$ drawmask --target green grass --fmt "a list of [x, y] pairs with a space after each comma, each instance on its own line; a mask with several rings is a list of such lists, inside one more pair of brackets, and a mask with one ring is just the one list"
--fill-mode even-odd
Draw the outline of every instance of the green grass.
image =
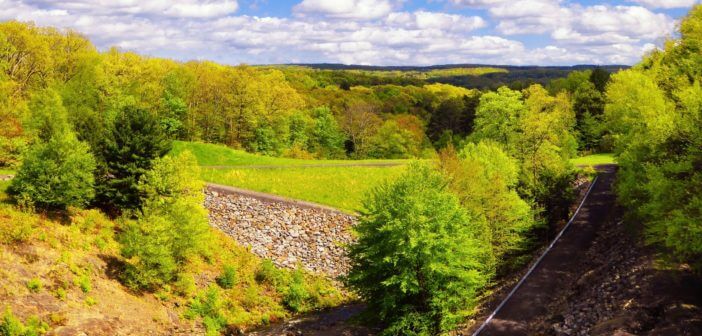
[[203, 169], [203, 179], [208, 182], [227, 185], [299, 199], [326, 205], [350, 212], [360, 210], [363, 197], [372, 187], [383, 181], [397, 177], [403, 170], [404, 166], [393, 166], [391, 167], [332, 167], [261, 169]]
[[250, 153], [240, 150], [235, 150], [225, 146], [221, 145], [192, 142], [174, 141], [172, 153], [177, 154], [187, 150], [193, 153], [201, 166], [247, 166], [254, 165], [277, 166], [325, 165], [353, 164], [362, 163], [372, 164], [375, 163], [405, 163], [409, 160], [309, 160], [285, 158], [263, 156]]
[[613, 164], [617, 162], [613, 154], [609, 153], [602, 153], [600, 154], [594, 154], [573, 159], [571, 159], [571, 164], [578, 166], [589, 166], [607, 164]]
[[16, 173], [17, 172], [13, 170], [1, 169], [0, 170], [0, 175], [15, 175]]

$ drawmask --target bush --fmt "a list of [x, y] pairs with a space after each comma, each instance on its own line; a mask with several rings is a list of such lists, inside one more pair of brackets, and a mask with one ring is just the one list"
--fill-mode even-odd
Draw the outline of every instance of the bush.
[[90, 292], [92, 288], [90, 277], [86, 274], [84, 274], [79, 277], [77, 281], [77, 284], [80, 288], [82, 292], [86, 294]]
[[142, 197], [143, 210], [136, 219], [124, 219], [123, 231], [118, 238], [122, 246], [122, 255], [129, 260], [123, 279], [131, 288], [153, 290], [174, 280], [183, 266], [190, 257], [208, 254], [206, 243], [210, 228], [207, 221], [207, 213], [204, 207], [203, 185], [199, 178], [199, 170], [193, 156], [187, 151], [176, 157], [166, 157], [156, 160], [153, 169], [143, 175], [138, 185], [138, 189]]
[[283, 273], [274, 265], [272, 261], [268, 260], [263, 260], [260, 265], [255, 274], [255, 279], [258, 283], [267, 284], [272, 286], [277, 287], [284, 282]]
[[43, 287], [40, 279], [36, 278], [33, 278], [29, 280], [26, 285], [30, 292], [34, 293], [38, 293], [42, 288]]
[[9, 307], [7, 307], [0, 321], [0, 336], [36, 336], [45, 334], [48, 330], [49, 326], [38, 318], [34, 316], [29, 318], [25, 325], [16, 317], [14, 315]]
[[216, 280], [219, 286], [225, 289], [231, 289], [237, 282], [237, 275], [236, 268], [231, 265], [225, 265], [223, 269], [222, 275], [217, 278]]
[[28, 240], [32, 233], [37, 222], [36, 216], [7, 207], [0, 211], [0, 243], [5, 244], [11, 244]]
[[171, 244], [171, 238], [175, 233], [173, 224], [166, 218], [154, 215], [148, 215], [135, 220], [126, 220], [123, 226], [123, 231], [118, 238], [122, 245], [121, 254], [128, 259], [126, 268], [122, 275], [122, 279], [128, 287], [135, 289], [141, 289], [154, 290], [174, 280], [179, 268]]
[[189, 305], [189, 309], [185, 317], [193, 318], [198, 316], [202, 317], [204, 325], [206, 329], [206, 335], [211, 336], [220, 335], [220, 331], [225, 328], [227, 324], [227, 320], [221, 311], [225, 308], [225, 304], [220, 295], [220, 291], [215, 287], [209, 287], [209, 288], [192, 300]]
[[[490, 249], [489, 228], [483, 218], [465, 211], [455, 196], [446, 190], [447, 182], [442, 175], [424, 164], [414, 163], [408, 166], [408, 170], [396, 181], [379, 186], [368, 196], [357, 226], [358, 242], [350, 248], [352, 268], [346, 282], [366, 301], [373, 315], [369, 317], [388, 324], [388, 333], [395, 334], [400, 325], [404, 325], [421, 335], [426, 329], [432, 334], [450, 329], [467, 316], [475, 303], [480, 289], [484, 287], [492, 273], [489, 265], [493, 263]], [[407, 325], [408, 319], [419, 321], [421, 325]], [[415, 320], [414, 315], [422, 317]]]
[[36, 143], [29, 151], [25, 157], [22, 166], [13, 180], [8, 191], [21, 203], [56, 209], [65, 209], [70, 206], [80, 207], [86, 205], [94, 196], [94, 180], [93, 173], [96, 165], [87, 145], [81, 142], [71, 133], [52, 136], [46, 143]]
[[290, 310], [296, 313], [306, 311], [310, 305], [310, 301], [312, 296], [305, 285], [306, 284], [303, 272], [299, 269], [294, 272], [283, 299], [283, 304]]

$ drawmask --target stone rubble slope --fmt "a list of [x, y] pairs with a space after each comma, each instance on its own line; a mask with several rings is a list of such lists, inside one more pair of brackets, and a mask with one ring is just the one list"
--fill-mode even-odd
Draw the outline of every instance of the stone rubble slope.
[[295, 205], [291, 203], [262, 200], [245, 195], [207, 190], [205, 204], [210, 213], [210, 224], [226, 233], [242, 245], [250, 248], [252, 253], [262, 258], [269, 259], [279, 267], [294, 268], [300, 265], [309, 271], [334, 277], [346, 274], [349, 269], [349, 261], [346, 255], [345, 246], [353, 242], [352, 226], [356, 223], [355, 217], [344, 213]]

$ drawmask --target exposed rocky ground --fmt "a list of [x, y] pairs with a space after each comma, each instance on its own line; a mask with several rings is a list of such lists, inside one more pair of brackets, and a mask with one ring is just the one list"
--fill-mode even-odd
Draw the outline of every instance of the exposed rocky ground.
[[571, 288], [569, 294], [551, 307], [554, 322], [551, 326], [543, 325], [543, 334], [560, 335], [702, 335], [702, 281], [683, 266], [666, 266], [656, 262], [655, 250], [645, 247], [633, 228], [628, 227], [619, 220], [603, 227], [585, 257], [589, 262], [590, 267]]
[[241, 245], [249, 247], [253, 253], [260, 257], [272, 260], [277, 266], [293, 268], [299, 264], [309, 271], [334, 277], [347, 273], [349, 267], [349, 262], [343, 246], [354, 241], [350, 228], [355, 224], [355, 216], [329, 210], [298, 206], [292, 203], [264, 201], [251, 197], [208, 190], [206, 194], [206, 205], [210, 212], [210, 224], [218, 228], [232, 237]]

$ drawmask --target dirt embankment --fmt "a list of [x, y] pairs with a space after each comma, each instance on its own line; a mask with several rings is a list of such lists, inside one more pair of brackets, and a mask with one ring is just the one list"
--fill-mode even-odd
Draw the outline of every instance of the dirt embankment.
[[[645, 246], [640, 233], [640, 225], [625, 225], [622, 219], [622, 209], [616, 206], [613, 186], [616, 171], [610, 167], [601, 174], [598, 182], [573, 225], [524, 285], [480, 335], [484, 336], [493, 335], [552, 335], [556, 336], [575, 335], [702, 335], [702, 279], [683, 267], [662, 266], [658, 261], [655, 249]], [[470, 335], [472, 330], [468, 330], [460, 334]]]

